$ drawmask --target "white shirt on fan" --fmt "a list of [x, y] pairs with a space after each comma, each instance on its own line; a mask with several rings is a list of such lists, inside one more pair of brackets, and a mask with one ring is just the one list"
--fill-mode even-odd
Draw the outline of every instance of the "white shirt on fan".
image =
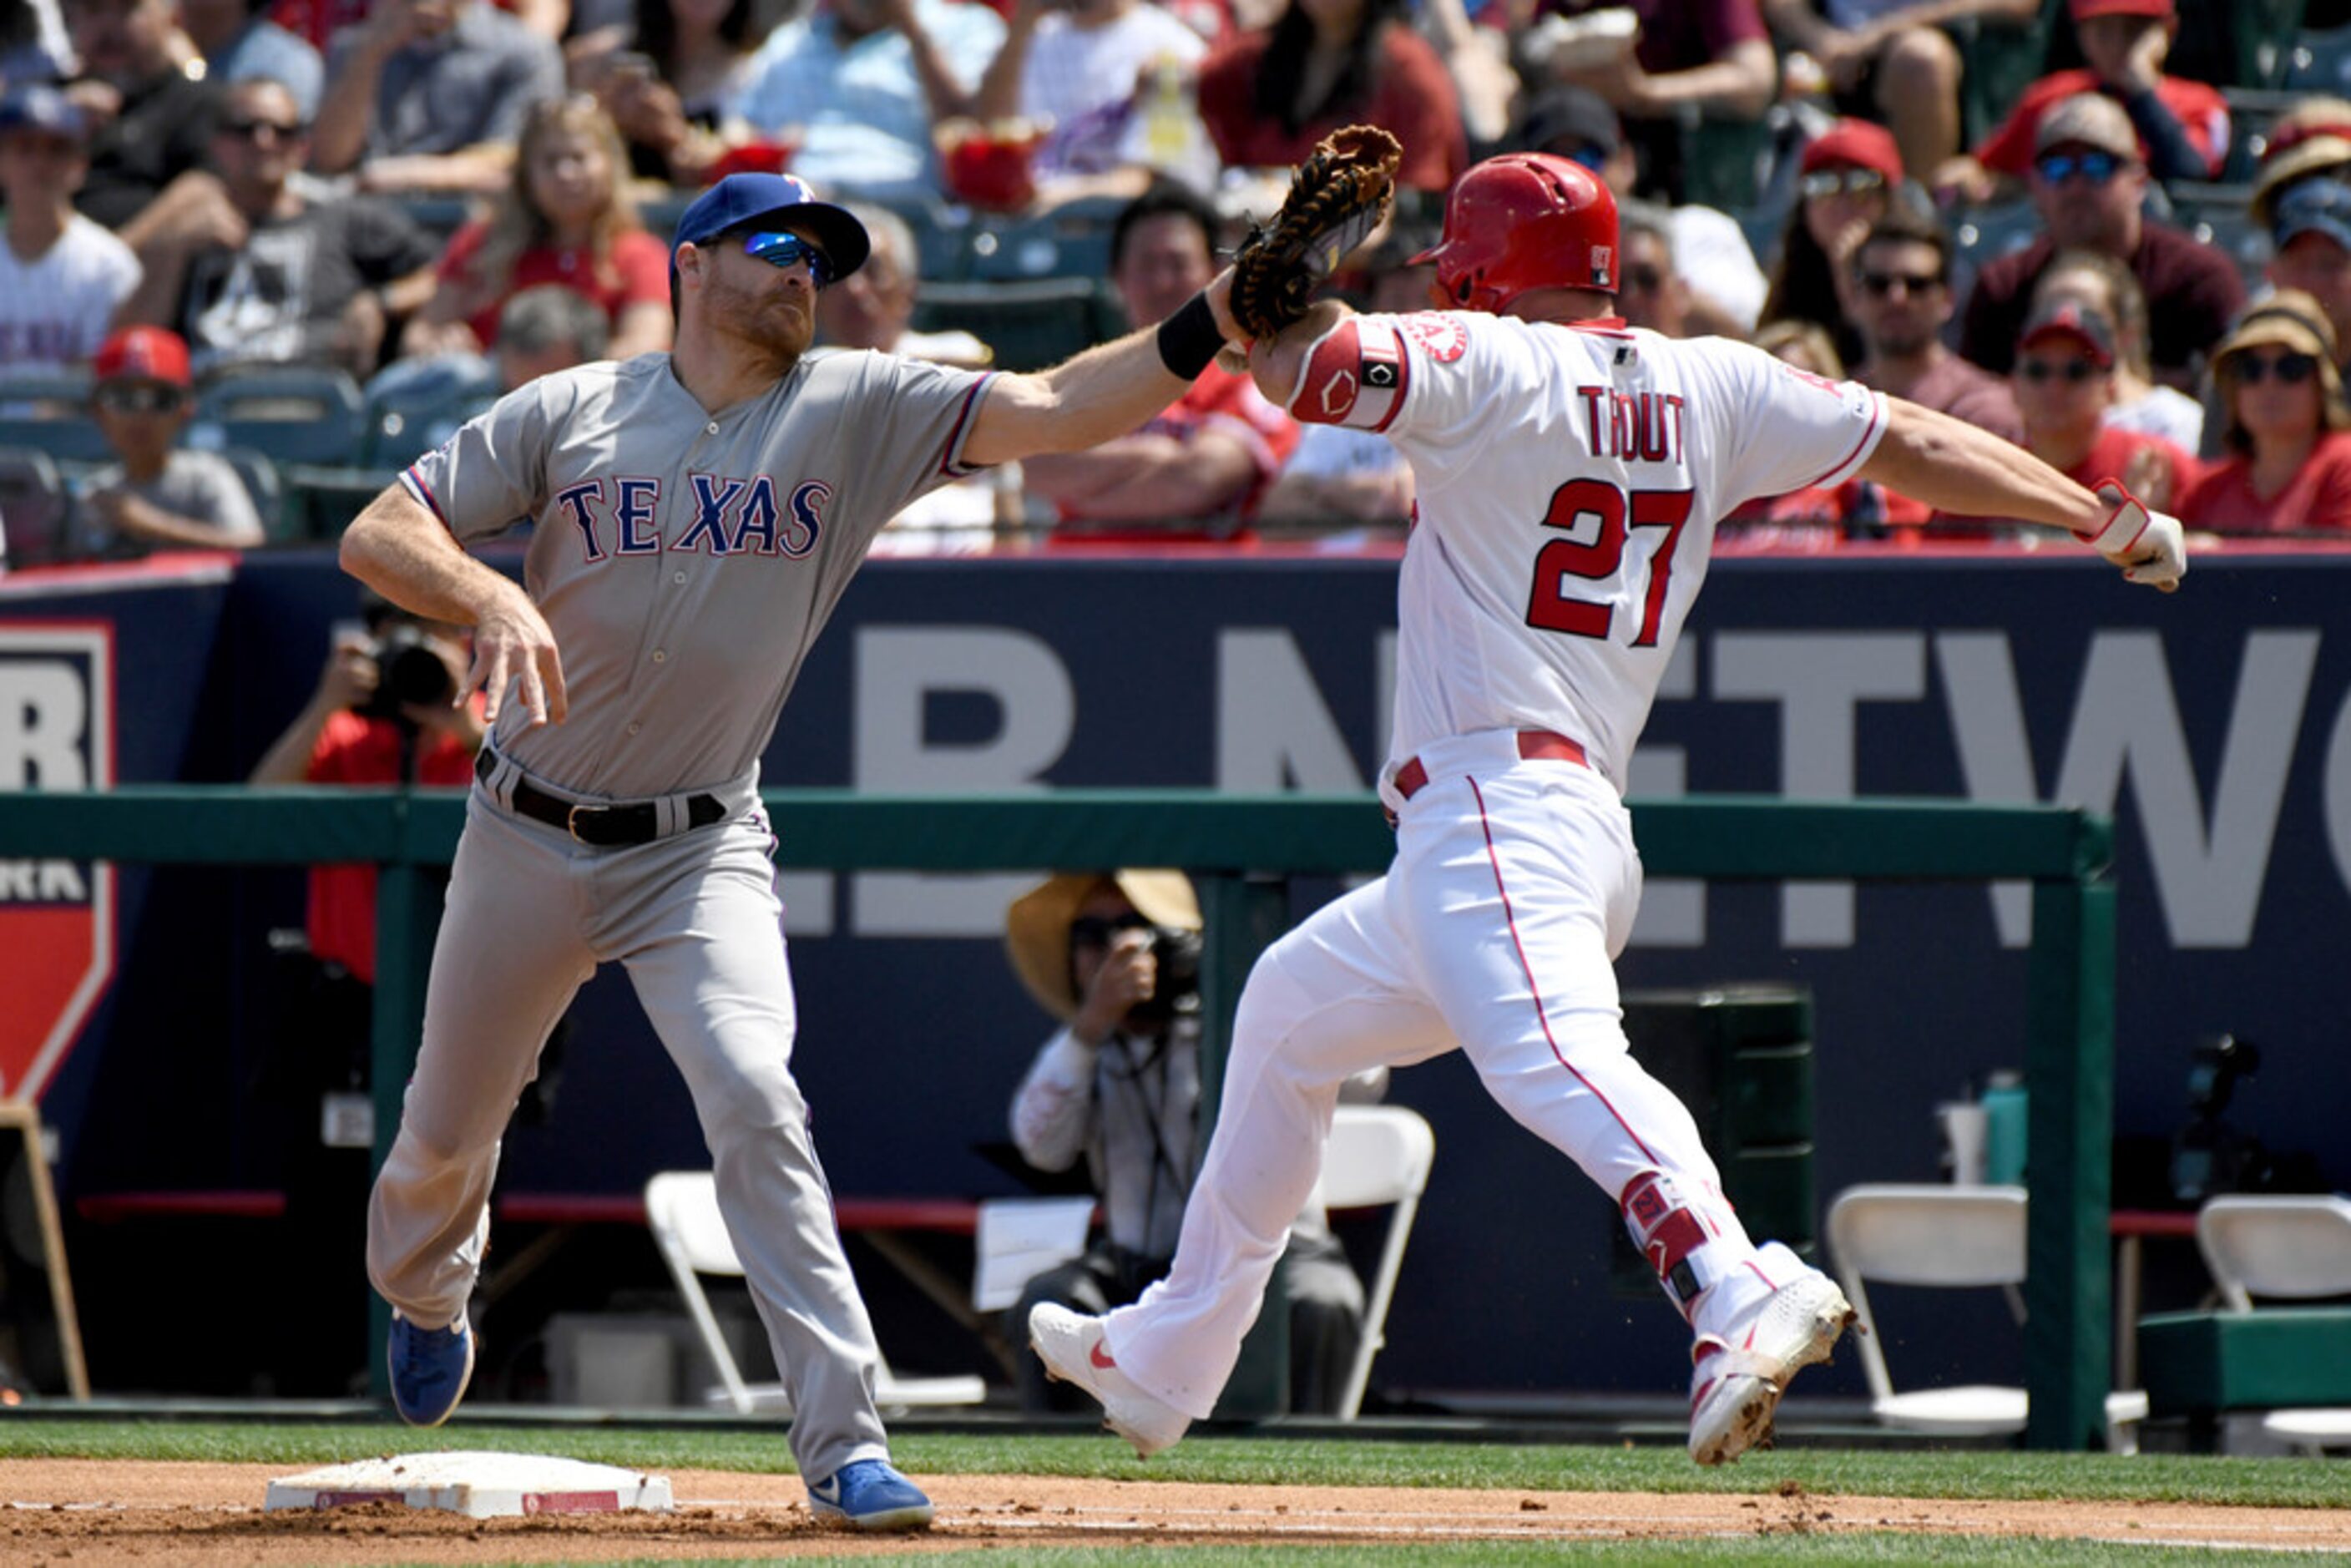
[[1445, 737], [1495, 729], [1546, 728], [1580, 741], [1595, 768], [1622, 789], [1628, 759], [1707, 568], [1716, 522], [1745, 500], [1847, 479], [1872, 454], [1887, 421], [1886, 399], [1864, 386], [1810, 376], [1750, 346], [1719, 339], [1677, 340], [1615, 323], [1541, 324], [1468, 311], [1349, 318], [1312, 347], [1290, 410], [1301, 420], [1379, 430], [1404, 452], [1417, 476], [1418, 514], [1402, 566], [1392, 764]]
[[129, 246], [111, 232], [77, 213], [47, 251], [29, 261], [18, 256], [12, 246], [0, 238], [0, 366], [78, 363], [91, 358], [101, 344], [115, 309], [139, 284], [142, 268]]

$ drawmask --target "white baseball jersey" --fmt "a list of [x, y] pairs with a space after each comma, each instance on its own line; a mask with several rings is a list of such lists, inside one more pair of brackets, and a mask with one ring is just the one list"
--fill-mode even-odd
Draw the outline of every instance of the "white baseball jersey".
[[1855, 382], [1835, 383], [1796, 371], [1755, 348], [1719, 339], [1677, 340], [1611, 321], [1557, 326], [1469, 312], [1351, 317], [1314, 345], [1290, 409], [1298, 419], [1375, 430], [1396, 443], [1418, 476], [1418, 511], [1403, 565], [1392, 766], [1446, 737], [1493, 730], [1547, 729], [1580, 741], [1596, 769], [1619, 786], [1682, 623], [1704, 578], [1717, 521], [1749, 498], [1843, 481], [1869, 456], [1886, 423], [1884, 398]]

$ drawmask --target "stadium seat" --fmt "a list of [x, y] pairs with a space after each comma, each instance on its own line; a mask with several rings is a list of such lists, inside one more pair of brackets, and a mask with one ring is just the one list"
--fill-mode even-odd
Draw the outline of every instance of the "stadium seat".
[[1776, 137], [1773, 125], [1769, 119], [1731, 119], [1688, 111], [1677, 116], [1680, 145], [1681, 202], [1729, 212], [1756, 204], [1768, 184]]
[[2252, 88], [2276, 88], [2283, 82], [2291, 53], [2285, 44], [2299, 32], [2305, 9], [2305, 0], [2232, 0], [2229, 11], [2238, 86]]
[[111, 460], [112, 454], [89, 413], [90, 379], [87, 370], [55, 367], [20, 367], [0, 371], [0, 445], [35, 449], [60, 461], [94, 463]]
[[364, 430], [359, 460], [364, 465], [385, 471], [403, 466], [446, 438], [465, 421], [493, 403], [500, 392], [496, 369], [488, 361], [455, 355], [445, 360], [399, 361], [406, 374], [381, 373], [365, 390]]
[[1336, 1109], [1317, 1194], [1326, 1207], [1335, 1210], [1392, 1205], [1382, 1251], [1368, 1293], [1363, 1333], [1337, 1415], [1352, 1420], [1360, 1413], [1374, 1360], [1384, 1344], [1384, 1329], [1405, 1248], [1434, 1161], [1434, 1137], [1429, 1124], [1417, 1113], [1402, 1105], [1342, 1104]]
[[204, 386], [198, 397], [197, 421], [218, 431], [223, 445], [248, 447], [280, 464], [338, 465], [353, 462], [360, 456], [363, 413], [363, 397], [350, 374], [339, 369], [288, 365], [245, 369], [225, 373]]
[[[1895, 1428], [1951, 1436], [1998, 1436], [2022, 1432], [2028, 1417], [2027, 1390], [2006, 1385], [1973, 1385], [1897, 1391], [1891, 1381], [1883, 1335], [1864, 1284], [1868, 1279], [1900, 1286], [1939, 1288], [2001, 1288], [2021, 1323], [2023, 1305], [2018, 1290], [2026, 1277], [2027, 1192], [2021, 1186], [1882, 1184], [1847, 1187], [1831, 1205], [1828, 1217], [1829, 1243], [1841, 1285], [1858, 1313], [1857, 1344], [1876, 1421]], [[2136, 1452], [2137, 1424], [2147, 1416], [2149, 1400], [2144, 1392], [2117, 1392], [2105, 1401], [2108, 1451]]]
[[[709, 1396], [710, 1402], [741, 1415], [789, 1412], [789, 1396], [781, 1385], [746, 1385], [701, 1283], [704, 1275], [741, 1279], [745, 1272], [719, 1209], [712, 1172], [664, 1172], [651, 1177], [644, 1193], [647, 1219], [657, 1245], [722, 1383]], [[979, 1404], [985, 1397], [985, 1381], [977, 1375], [908, 1378], [894, 1374], [884, 1360], [875, 1369], [874, 1399], [883, 1411], [894, 1412], [914, 1407]]]
[[55, 559], [65, 548], [72, 506], [70, 493], [55, 462], [43, 451], [21, 447], [0, 448], [0, 521], [5, 523], [5, 561], [11, 567], [36, 565]]
[[2287, 56], [2281, 86], [2293, 93], [2351, 94], [2351, 26], [2321, 32], [2304, 32], [2296, 36]]
[[983, 220], [975, 224], [967, 241], [967, 277], [975, 281], [1046, 277], [1104, 278], [1109, 275], [1112, 231], [1117, 215], [1126, 204], [1124, 197], [1092, 197], [1071, 202], [1033, 217]]
[[1960, 96], [1962, 142], [1966, 148], [1978, 145], [2006, 119], [2027, 85], [2044, 72], [2052, 34], [2065, 0], [2044, 0], [2032, 20], [2020, 26], [1970, 16], [1949, 24], [1962, 60]]
[[2039, 214], [2028, 198], [1986, 206], [1962, 209], [1953, 214], [1950, 228], [1953, 242], [1951, 287], [1953, 298], [1963, 301], [1971, 290], [1975, 277], [1986, 264], [2030, 246], [2043, 232]]
[[[2338, 1196], [2233, 1196], [2210, 1198], [2197, 1214], [2197, 1239], [2201, 1253], [2229, 1310], [2239, 1313], [2255, 1312], [2254, 1296], [2304, 1301], [2351, 1296], [2351, 1200]], [[2351, 1445], [2351, 1408], [2317, 1408], [2269, 1411], [2261, 1420], [2263, 1432], [2313, 1454]]]
[[237, 472], [260, 518], [266, 539], [272, 544], [289, 542], [301, 537], [298, 518], [289, 519], [282, 484], [274, 464], [265, 455], [249, 448], [231, 447], [220, 454]]
[[1018, 280], [925, 285], [917, 299], [913, 324], [920, 331], [966, 329], [990, 346], [998, 367], [1019, 372], [1045, 368], [1125, 329], [1102, 285], [1083, 277], [1047, 277]]
[[2222, 89], [2231, 117], [2231, 141], [2219, 180], [2225, 184], [2250, 184], [2256, 176], [2274, 123], [2302, 96], [2273, 89], [2230, 88]]

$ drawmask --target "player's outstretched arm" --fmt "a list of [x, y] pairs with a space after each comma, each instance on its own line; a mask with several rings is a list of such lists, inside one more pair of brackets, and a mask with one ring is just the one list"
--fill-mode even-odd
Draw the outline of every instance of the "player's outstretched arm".
[[1314, 345], [1354, 311], [1342, 301], [1327, 299], [1315, 302], [1304, 316], [1272, 337], [1256, 340], [1247, 346], [1247, 365], [1261, 394], [1279, 408], [1290, 409]]
[[1132, 432], [1185, 393], [1225, 341], [1239, 338], [1228, 306], [1231, 275], [1228, 268], [1168, 320], [1089, 350], [1051, 369], [1030, 374], [1001, 374], [991, 380], [964, 450], [965, 462], [989, 466], [1041, 454], [1078, 451]]
[[2013, 518], [2064, 528], [2124, 570], [2126, 580], [2172, 592], [2187, 568], [2182, 530], [2178, 519], [2148, 510], [2114, 481], [2093, 493], [2024, 450], [1980, 428], [1897, 398], [1887, 397], [1888, 426], [1860, 476], [1946, 512], [1979, 517]]
[[453, 700], [464, 704], [476, 687], [486, 690], [485, 722], [495, 723], [510, 680], [518, 685], [520, 699], [532, 722], [562, 722], [569, 708], [554, 634], [522, 587], [465, 554], [442, 522], [397, 483], [388, 487], [354, 519], [342, 537], [338, 557], [342, 569], [396, 603], [423, 617], [474, 627], [475, 663]]

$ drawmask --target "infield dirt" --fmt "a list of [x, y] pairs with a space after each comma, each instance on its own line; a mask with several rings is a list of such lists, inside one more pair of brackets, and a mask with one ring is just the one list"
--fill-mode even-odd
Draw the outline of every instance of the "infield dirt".
[[795, 1476], [669, 1470], [680, 1506], [674, 1514], [475, 1521], [375, 1504], [316, 1513], [263, 1512], [266, 1483], [288, 1467], [139, 1461], [0, 1460], [0, 1561], [89, 1568], [225, 1568], [229, 1564], [485, 1563], [919, 1552], [984, 1546], [1216, 1543], [1318, 1545], [1484, 1540], [1572, 1542], [1887, 1531], [2351, 1552], [2351, 1511], [2232, 1508], [2189, 1504], [1886, 1499], [1808, 1492], [1792, 1482], [1761, 1496], [1211, 1485], [1027, 1477], [917, 1476], [938, 1506], [938, 1523], [925, 1537], [866, 1540], [815, 1524]]

